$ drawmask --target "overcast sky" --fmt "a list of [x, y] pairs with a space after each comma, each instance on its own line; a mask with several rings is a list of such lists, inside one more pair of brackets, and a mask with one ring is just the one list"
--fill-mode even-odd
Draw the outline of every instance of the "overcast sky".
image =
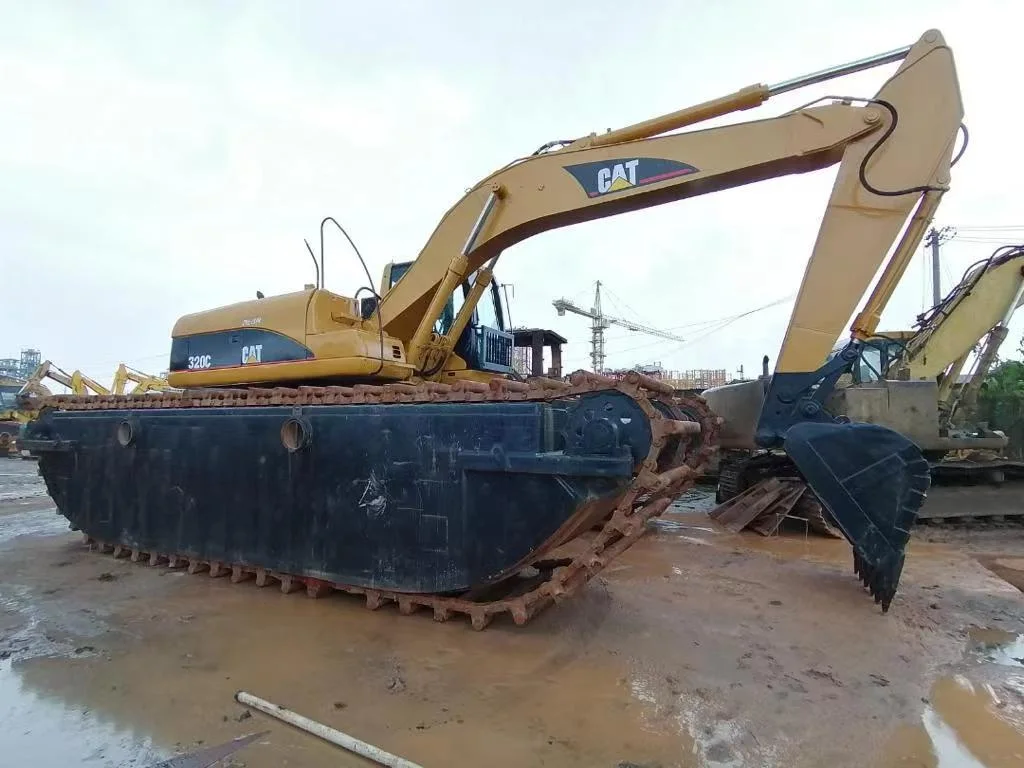
[[[298, 289], [313, 276], [302, 238], [315, 239], [320, 218], [331, 214], [346, 226], [369, 263], [375, 282], [386, 262], [414, 258], [445, 211], [478, 179], [545, 142], [618, 127], [761, 82], [769, 83], [910, 43], [931, 26], [942, 29], [957, 59], [971, 142], [935, 223], [971, 227], [1024, 225], [1021, 200], [1024, 69], [1019, 54], [1020, 2], [927, 0], [647, 2], [248, 2], [0, 2], [0, 253], [3, 278], [0, 358], [31, 345], [65, 369], [79, 368], [106, 382], [120, 360], [153, 373], [166, 368], [170, 329], [178, 315], [253, 297]], [[514, 284], [513, 323], [554, 328], [568, 338], [566, 369], [589, 367], [589, 321], [575, 316], [558, 317], [550, 302], [563, 295], [589, 307], [595, 279], [606, 284], [605, 311], [684, 335], [682, 345], [613, 328], [607, 332], [610, 367], [660, 361], [668, 368], [758, 369], [761, 354], [776, 355], [792, 304], [789, 300], [718, 329], [702, 324], [794, 296], [834, 178], [834, 169], [727, 191], [540, 235], [507, 251], [499, 264], [499, 280]], [[872, 95], [895, 67], [891, 66], [769, 101], [761, 110], [730, 116], [727, 121], [768, 117], [824, 94]], [[945, 290], [972, 261], [985, 257], [1003, 236], [1024, 240], [1024, 231], [966, 230], [943, 249]], [[906, 327], [923, 308], [925, 263], [919, 254], [884, 318], [885, 328]], [[328, 240], [326, 286], [348, 296], [365, 283], [360, 267], [339, 236]], [[1014, 323], [1009, 349], [1024, 332], [1023, 316]]]

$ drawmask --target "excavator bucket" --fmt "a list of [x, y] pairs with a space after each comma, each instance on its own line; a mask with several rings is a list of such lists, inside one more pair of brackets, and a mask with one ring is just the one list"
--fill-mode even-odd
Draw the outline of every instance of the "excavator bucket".
[[802, 422], [793, 425], [787, 430], [784, 449], [853, 547], [855, 571], [883, 611], [887, 611], [897, 589], [904, 562], [904, 554], [910, 531], [930, 484], [929, 466], [917, 446], [904, 436], [890, 429], [875, 424]]

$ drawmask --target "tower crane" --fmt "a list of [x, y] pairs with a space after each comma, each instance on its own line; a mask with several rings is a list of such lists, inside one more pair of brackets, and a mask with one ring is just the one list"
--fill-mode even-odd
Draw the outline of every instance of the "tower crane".
[[559, 316], [564, 316], [566, 312], [577, 314], [591, 319], [592, 341], [591, 359], [594, 372], [600, 373], [604, 370], [605, 352], [604, 331], [612, 325], [620, 326], [630, 330], [669, 340], [681, 342], [685, 340], [682, 337], [654, 328], [636, 323], [625, 319], [603, 314], [601, 299], [601, 281], [597, 281], [593, 306], [589, 311], [562, 297], [552, 302]]

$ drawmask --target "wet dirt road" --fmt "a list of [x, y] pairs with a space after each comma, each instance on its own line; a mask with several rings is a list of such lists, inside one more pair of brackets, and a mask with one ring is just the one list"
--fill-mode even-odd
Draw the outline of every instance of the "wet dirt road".
[[978, 561], [1001, 564], [1010, 580], [1024, 555], [1024, 530], [924, 532], [912, 545], [902, 588], [888, 615], [882, 615], [851, 573], [847, 544], [795, 535], [770, 539], [722, 532], [699, 511], [708, 496], [693, 493], [575, 600], [546, 612], [522, 629], [502, 621], [477, 634], [463, 620], [437, 624], [425, 613], [404, 618], [391, 609], [369, 612], [356, 597], [336, 596], [321, 600], [120, 560], [87, 551], [43, 494], [31, 461], [0, 460], [0, 754], [6, 764], [46, 766], [148, 766], [174, 755], [259, 731], [268, 733], [220, 765], [249, 766], [364, 766], [369, 764], [234, 703], [232, 694], [242, 688], [428, 766], [903, 766], [1007, 766], [1024, 764], [1024, 595]]

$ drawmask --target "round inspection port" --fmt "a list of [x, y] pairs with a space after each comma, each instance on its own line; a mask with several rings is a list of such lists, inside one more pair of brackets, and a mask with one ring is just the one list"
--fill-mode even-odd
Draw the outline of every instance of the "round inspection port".
[[129, 446], [135, 440], [135, 430], [130, 421], [122, 420], [118, 425], [116, 433], [118, 443], [123, 447]]
[[308, 424], [302, 420], [295, 418], [289, 418], [283, 424], [281, 428], [281, 438], [283, 446], [290, 452], [295, 452], [300, 450], [308, 444], [310, 440], [310, 428]]

